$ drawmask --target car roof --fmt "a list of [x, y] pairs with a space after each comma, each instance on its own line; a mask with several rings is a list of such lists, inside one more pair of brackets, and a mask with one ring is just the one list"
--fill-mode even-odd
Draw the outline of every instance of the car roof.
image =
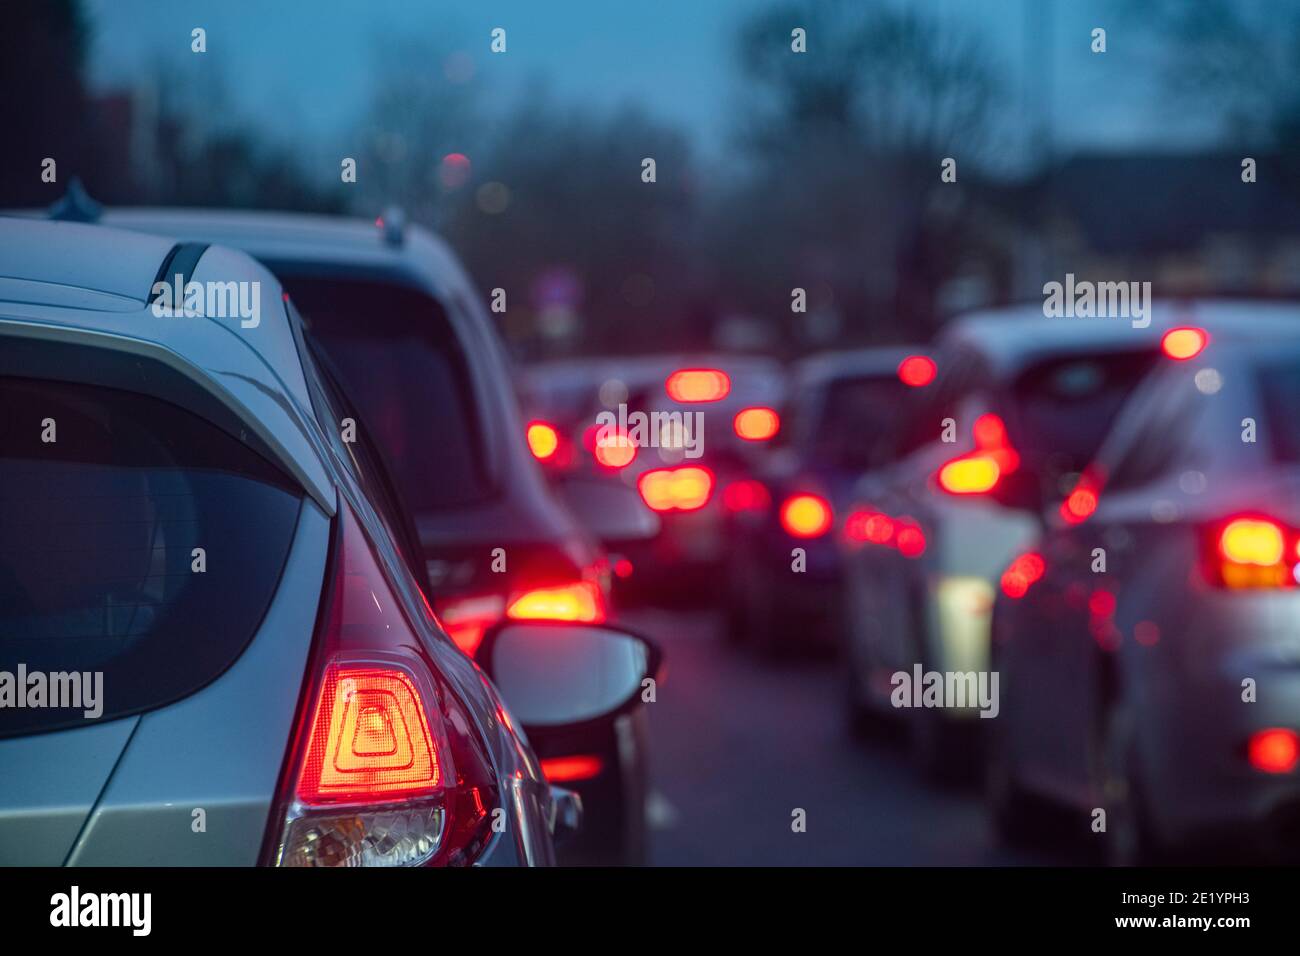
[[331, 515], [335, 496], [317, 435], [300, 358], [277, 281], [263, 266], [238, 251], [218, 246], [203, 248], [186, 280], [202, 283], [246, 282], [249, 296], [256, 290], [258, 325], [244, 328], [239, 317], [158, 316], [150, 303], [152, 289], [178, 244], [169, 239], [79, 223], [0, 217], [0, 261], [6, 274], [0, 281], [0, 335], [78, 343], [153, 358], [185, 375], [223, 403], [254, 431]]
[[1136, 329], [1129, 318], [1082, 318], [1046, 317], [1041, 302], [975, 312], [952, 321], [936, 340], [941, 351], [967, 349], [982, 354], [995, 376], [1012, 376], [1038, 359], [1113, 350], [1154, 348], [1166, 330], [1186, 325], [1206, 329], [1213, 338], [1236, 339], [1300, 334], [1300, 303], [1221, 299], [1156, 299], [1150, 305], [1150, 325]]
[[322, 214], [173, 207], [105, 207], [98, 222], [120, 228], [174, 236], [184, 241], [216, 242], [233, 246], [261, 261], [278, 265], [297, 263], [316, 268], [342, 267], [352, 272], [371, 270], [405, 274], [410, 280], [432, 282], [436, 293], [446, 296], [452, 286], [463, 284], [464, 276], [453, 253], [441, 238], [416, 225], [384, 227], [383, 221]]
[[909, 355], [918, 352], [902, 347], [869, 348], [827, 351], [806, 356], [798, 360], [792, 365], [791, 376], [800, 388], [818, 386], [840, 379], [874, 376], [896, 376], [899, 364]]

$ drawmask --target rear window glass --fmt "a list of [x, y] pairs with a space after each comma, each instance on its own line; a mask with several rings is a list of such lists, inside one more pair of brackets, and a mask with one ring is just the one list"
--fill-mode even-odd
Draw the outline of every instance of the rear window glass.
[[1097, 451], [1125, 401], [1155, 361], [1152, 353], [1126, 352], [1063, 358], [1036, 364], [1020, 375], [1012, 386], [1008, 425], [1012, 441], [1022, 456], [1027, 456], [1032, 466], [1046, 472], [1066, 473], [1081, 470]]
[[1295, 411], [1300, 405], [1300, 363], [1268, 365], [1259, 369], [1258, 378], [1264, 402], [1266, 426], [1264, 430], [1273, 456], [1277, 461], [1291, 464], [1300, 463], [1300, 418]]
[[458, 340], [439, 302], [421, 291], [393, 284], [358, 280], [292, 276], [280, 273], [281, 280], [340, 379], [341, 383], [389, 463], [404, 501], [415, 512], [450, 508], [483, 500], [490, 493], [468, 371]]
[[[276, 590], [294, 533], [302, 495], [275, 467], [226, 432], [178, 406], [131, 392], [85, 385], [0, 376], [0, 622], [0, 671], [9, 674], [102, 673], [99, 721], [159, 706], [197, 690], [230, 666], [256, 632]], [[0, 736], [85, 724], [85, 708], [0, 706]]]
[[892, 432], [907, 387], [895, 375], [837, 379], [827, 387], [820, 415], [813, 429], [812, 451], [817, 458], [833, 466], [865, 468], [872, 462], [872, 450]]

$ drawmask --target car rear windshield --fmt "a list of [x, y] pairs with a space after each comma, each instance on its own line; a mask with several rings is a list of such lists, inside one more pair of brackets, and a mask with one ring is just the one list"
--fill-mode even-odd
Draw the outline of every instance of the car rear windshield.
[[1267, 426], [1264, 431], [1268, 438], [1273, 456], [1277, 461], [1289, 464], [1300, 463], [1300, 421], [1295, 410], [1300, 407], [1300, 363], [1293, 358], [1291, 362], [1270, 364], [1258, 369], [1257, 375], [1263, 397]]
[[376, 442], [388, 461], [404, 501], [413, 512], [447, 509], [484, 500], [490, 490], [467, 363], [458, 340], [439, 302], [421, 291], [401, 285], [364, 280], [295, 276], [279, 270], [280, 277], [367, 426], [376, 431]]
[[812, 432], [812, 453], [815, 458], [836, 467], [865, 468], [871, 463], [873, 450], [894, 428], [907, 388], [895, 374], [836, 379], [828, 384], [820, 414]]
[[[132, 392], [96, 386], [0, 376], [0, 628], [0, 735], [36, 732], [107, 719], [159, 706], [187, 695], [221, 674], [239, 655], [256, 632], [278, 586], [299, 513], [302, 495], [274, 466], [231, 435], [177, 405]], [[70, 702], [75, 685], [80, 706], [50, 706]]]
[[1013, 443], [1033, 467], [1063, 473], [1079, 470], [1094, 456], [1126, 399], [1154, 363], [1154, 354], [1143, 351], [1118, 352], [1058, 358], [1034, 364], [1018, 376], [1012, 386], [1008, 426]]

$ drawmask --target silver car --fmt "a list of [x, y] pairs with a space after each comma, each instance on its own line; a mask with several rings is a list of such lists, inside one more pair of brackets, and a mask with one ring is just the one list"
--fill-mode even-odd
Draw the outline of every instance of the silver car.
[[487, 635], [480, 656], [516, 707], [508, 711], [488, 678], [442, 631], [411, 570], [420, 553], [392, 486], [346, 401], [305, 350], [299, 320], [270, 273], [245, 255], [223, 248], [78, 224], [0, 219], [0, 405], [0, 750], [0, 865], [521, 865], [553, 862], [552, 830], [577, 824], [577, 803], [549, 788], [515, 719], [546, 727], [625, 712], [658, 659], [650, 647], [629, 635], [578, 626], [511, 625]]
[[1072, 809], [1077, 833], [1088, 833], [1099, 810], [1105, 812], [1104, 859], [1127, 863], [1233, 848], [1232, 856], [1295, 857], [1300, 847], [1300, 427], [1294, 412], [1300, 399], [1300, 308], [1240, 304], [1197, 308], [1191, 317], [1206, 339], [1197, 355], [1160, 364], [1130, 400], [1102, 447], [1075, 487], [1048, 508], [1046, 533], [1007, 569], [994, 615], [993, 667], [1001, 673], [1005, 701], [994, 728], [988, 783], [994, 821], [1009, 838], [1039, 832], [1036, 810], [1044, 798]]

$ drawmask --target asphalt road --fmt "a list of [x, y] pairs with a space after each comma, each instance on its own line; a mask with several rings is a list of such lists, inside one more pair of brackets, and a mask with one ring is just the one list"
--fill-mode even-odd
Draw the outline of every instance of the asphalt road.
[[[926, 784], [912, 771], [900, 741], [858, 742], [845, 729], [839, 685], [832, 661], [765, 661], [723, 643], [717, 615], [642, 609], [624, 616], [629, 624], [662, 642], [669, 666], [650, 711], [653, 791], [648, 812], [651, 829], [651, 861], [657, 865], [1000, 865], [1067, 863], [1058, 853], [1014, 851], [999, 846], [989, 828], [976, 788], [941, 789]], [[793, 832], [794, 811], [805, 810], [806, 832]]]

